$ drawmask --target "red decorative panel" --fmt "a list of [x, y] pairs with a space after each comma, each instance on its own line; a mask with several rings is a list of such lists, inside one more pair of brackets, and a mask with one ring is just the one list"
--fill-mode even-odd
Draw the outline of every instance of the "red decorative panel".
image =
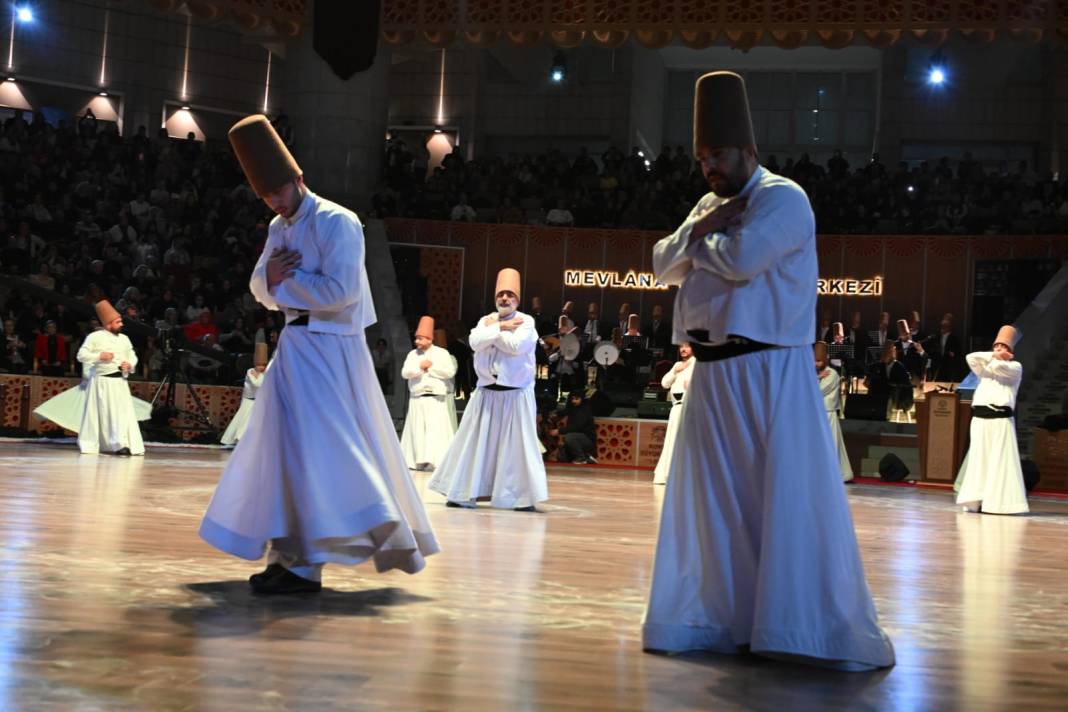
[[811, 15], [812, 3], [806, 0], [771, 0], [769, 7], [769, 23], [776, 25], [802, 24], [808, 21]]
[[[721, 6], [727, 0], [679, 0], [679, 13], [678, 22], [680, 27], [692, 27], [699, 25], [716, 24], [720, 21]], [[736, 1], [733, 5], [745, 4]]]
[[521, 26], [528, 25], [541, 25], [543, 22], [545, 9], [543, 0], [509, 0], [509, 4], [508, 22], [513, 25]]
[[883, 248], [883, 238], [879, 236], [859, 235], [850, 235], [844, 237], [845, 243], [845, 251], [847, 256], [851, 255], [858, 257], [873, 257], [882, 254]]
[[585, 19], [585, 4], [584, 0], [550, 0], [551, 4], [551, 19], [553, 24], [559, 26], [568, 26], [579, 25], [583, 23]]
[[1012, 239], [1010, 245], [1012, 258], [1017, 259], [1024, 259], [1047, 258], [1051, 253], [1051, 245], [1052, 239], [1048, 236], [1020, 236]]
[[904, 0], [865, 0], [862, 17], [864, 22], [869, 23], [899, 23], [904, 14]]
[[975, 23], [988, 24], [997, 23], [1000, 15], [1000, 3], [991, 2], [987, 0], [962, 0], [959, 4], [957, 22], [967, 28]]
[[505, 18], [504, 5], [500, 0], [468, 0], [467, 7], [467, 20], [471, 24], [497, 25]]
[[1006, 17], [1009, 22], [1014, 23], [1040, 23], [1045, 20], [1048, 9], [1047, 5], [1033, 0], [1007, 0], [1006, 5]]
[[675, 4], [674, 0], [633, 0], [634, 16], [639, 26], [644, 27], [669, 24], [674, 20]]
[[593, 13], [592, 18], [594, 23], [598, 25], [606, 25], [611, 26], [628, 24], [630, 18], [631, 10], [627, 3], [620, 0], [594, 0], [593, 5]]
[[852, 0], [819, 0], [816, 5], [816, 22], [821, 25], [850, 23], [857, 19], [858, 5]]
[[1007, 259], [1010, 253], [1011, 243], [1015, 238], [1007, 236], [995, 235], [989, 236], [978, 236], [971, 238], [971, 247], [973, 255], [976, 259], [988, 260], [993, 259]]
[[966, 238], [953, 236], [935, 236], [927, 238], [927, 248], [930, 257], [939, 257], [949, 259], [960, 259], [966, 254], [968, 247], [968, 242]]
[[388, 218], [383, 221], [385, 225], [388, 241], [393, 242], [410, 243], [415, 241], [417, 236], [416, 225], [416, 221], [405, 218]]
[[724, 10], [724, 22], [729, 26], [758, 24], [762, 21], [763, 17], [762, 7], [763, 3], [755, 3], [748, 0], [723, 0]]
[[420, 250], [420, 274], [427, 278], [427, 312], [443, 325], [450, 324], [460, 317], [459, 308], [462, 287], [461, 278], [464, 253], [461, 249], [425, 247]]
[[636, 463], [638, 426], [637, 421], [603, 421], [597, 423], [597, 437], [598, 459], [601, 464], [615, 464], [632, 466]]
[[914, 23], [921, 23], [923, 24], [945, 22], [951, 20], [952, 5], [944, 0], [912, 0], [911, 6], [912, 10], [912, 19]]
[[897, 257], [909, 258], [922, 256], [923, 251], [926, 243], [924, 238], [919, 237], [896, 236], [891, 239], [887, 239], [885, 243], [887, 254]]
[[[32, 385], [32, 380], [30, 376], [8, 375], [0, 375], [0, 380], [6, 385], [2, 416], [2, 426], [7, 427], [20, 427], [20, 405], [23, 387], [26, 383]], [[31, 394], [30, 412], [39, 404], [32, 401], [32, 389]]]

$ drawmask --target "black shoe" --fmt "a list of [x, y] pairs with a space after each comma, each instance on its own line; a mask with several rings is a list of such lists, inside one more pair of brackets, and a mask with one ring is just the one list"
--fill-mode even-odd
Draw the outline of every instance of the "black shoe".
[[463, 505], [453, 501], [447, 501], [446, 503], [446, 507], [459, 508], [463, 508]]
[[114, 454], [120, 456], [130, 456], [131, 452], [128, 447], [124, 447], [114, 452]]
[[271, 563], [262, 572], [249, 576], [249, 583], [254, 587], [282, 572], [287, 570], [283, 566], [277, 563]]
[[283, 569], [283, 571], [269, 578], [263, 579], [257, 584], [252, 584], [253, 593], [263, 595], [285, 595], [305, 593], [319, 593], [322, 588], [321, 582], [308, 580], [297, 575], [288, 570]]
[[593, 456], [591, 455], [586, 458], [586, 462], [589, 464], [598, 464], [598, 460]]
[[537, 512], [538, 510], [533, 506], [529, 506], [525, 507], [518, 507], [514, 508], [514, 511], [523, 512]]

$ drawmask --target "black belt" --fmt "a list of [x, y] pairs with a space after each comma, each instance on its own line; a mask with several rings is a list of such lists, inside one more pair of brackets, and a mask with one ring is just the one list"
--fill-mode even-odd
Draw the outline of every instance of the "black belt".
[[698, 362], [713, 362], [732, 358], [751, 353], [780, 347], [750, 340], [743, 337], [729, 336], [729, 340], [726, 344], [712, 345], [708, 344], [709, 336], [708, 332], [704, 330], [690, 330], [686, 333], [693, 339], [690, 343], [694, 356]]
[[976, 418], [985, 419], [1002, 419], [1014, 417], [1014, 409], [1008, 406], [993, 406], [979, 405], [972, 407], [972, 416]]
[[102, 377], [113, 378], [122, 378], [123, 376], [121, 371], [105, 374], [101, 374]]
[[286, 326], [308, 326], [309, 322], [309, 314], [304, 314], [299, 316], [288, 323]]
[[681, 404], [685, 393], [670, 393], [674, 401], [673, 405]]
[[494, 391], [506, 391], [519, 390], [519, 387], [513, 387], [505, 386], [498, 384], [491, 384], [486, 386], [482, 386], [483, 389]]
[[255, 400], [255, 397], [246, 397], [243, 399], [253, 401]]
[[440, 395], [431, 393], [422, 394], [414, 397], [418, 398], [428, 398], [426, 397], [435, 398], [444, 398], [444, 395]]

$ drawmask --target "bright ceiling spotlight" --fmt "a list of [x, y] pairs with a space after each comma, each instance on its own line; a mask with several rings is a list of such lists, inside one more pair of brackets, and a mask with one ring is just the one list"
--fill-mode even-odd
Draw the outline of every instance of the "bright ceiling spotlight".
[[557, 51], [553, 57], [553, 62], [550, 71], [550, 80], [554, 83], [560, 84], [566, 80], [567, 72], [566, 59], [562, 51]]
[[33, 12], [31, 8], [23, 6], [23, 7], [16, 8], [16, 16], [19, 21], [25, 23], [33, 22], [34, 18]]

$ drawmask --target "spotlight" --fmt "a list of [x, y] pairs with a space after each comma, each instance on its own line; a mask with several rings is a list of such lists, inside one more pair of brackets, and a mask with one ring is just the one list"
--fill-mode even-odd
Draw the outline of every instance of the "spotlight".
[[109, 94], [105, 91], [101, 91], [100, 93], [99, 91], [99, 96], [103, 97], [107, 97], [108, 95]]
[[35, 19], [32, 10], [28, 7], [16, 8], [16, 16], [19, 21], [25, 23], [30, 23]]
[[941, 50], [937, 50], [931, 57], [927, 73], [927, 83], [932, 86], [936, 87], [941, 86], [946, 82], [947, 78], [946, 60]]
[[552, 82], [558, 84], [565, 81], [567, 72], [566, 59], [562, 51], [557, 51], [553, 57], [553, 62], [550, 69], [550, 78]]
[[908, 193], [913, 193], [915, 189], [913, 185], [908, 185], [906, 189]]
[[7, 79], [8, 82], [14, 82], [16, 81], [16, 77], [12, 76], [8, 76]]
[[435, 126], [434, 131], [435, 134], [439, 134], [443, 133], [443, 129], [439, 126]]
[[639, 150], [637, 153], [638, 156], [644, 158], [645, 155], [643, 150]]
[[185, 104], [181, 106], [181, 110], [185, 111], [189, 111], [190, 110], [190, 106], [186, 104]]

